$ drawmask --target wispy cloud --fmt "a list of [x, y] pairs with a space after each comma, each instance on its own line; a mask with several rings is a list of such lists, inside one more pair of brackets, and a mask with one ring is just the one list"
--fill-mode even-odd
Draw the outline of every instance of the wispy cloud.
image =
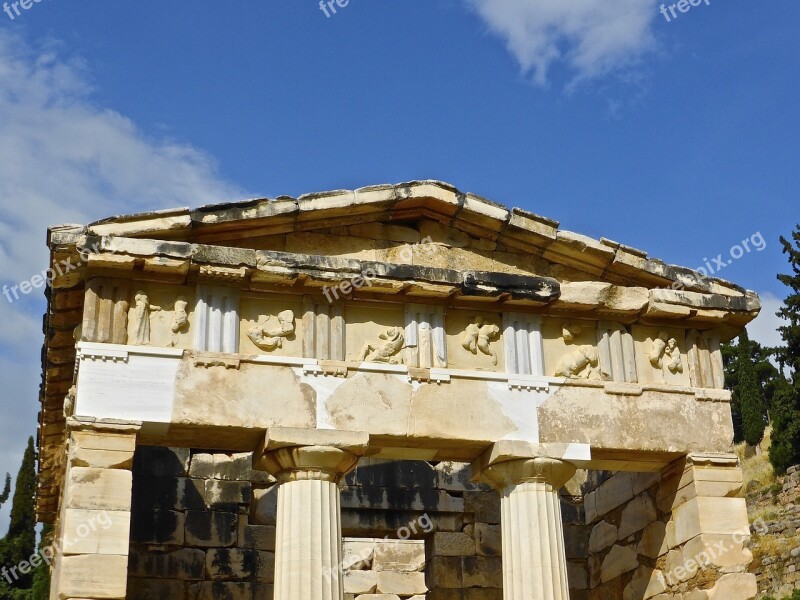
[[[89, 71], [83, 62], [66, 57], [58, 44], [34, 47], [18, 36], [0, 28], [0, 285], [15, 285], [47, 267], [46, 226], [65, 222], [82, 223], [108, 215], [175, 206], [195, 205], [245, 196], [238, 187], [220, 178], [212, 157], [189, 145], [148, 135], [122, 114], [95, 104]], [[15, 476], [27, 436], [34, 434], [38, 409], [39, 353], [42, 344], [41, 317], [45, 305], [40, 289], [12, 305], [0, 295], [0, 381], [4, 382], [0, 400], [0, 477], [8, 470]], [[4, 534], [5, 518], [0, 516], [0, 536]]]
[[491, 31], [505, 40], [507, 47], [519, 63], [524, 73], [530, 74], [535, 82], [541, 85], [547, 84], [550, 68], [557, 64], [564, 64], [571, 72], [573, 84], [585, 80], [597, 78], [629, 67], [656, 46], [651, 26], [657, 12], [655, 0], [465, 0], [487, 24]]
[[750, 338], [764, 346], [773, 347], [782, 345], [783, 341], [777, 328], [786, 324], [786, 321], [779, 318], [775, 313], [783, 306], [783, 301], [772, 293], [768, 292], [760, 293], [762, 305], [762, 309], [758, 317], [747, 326], [748, 334]]

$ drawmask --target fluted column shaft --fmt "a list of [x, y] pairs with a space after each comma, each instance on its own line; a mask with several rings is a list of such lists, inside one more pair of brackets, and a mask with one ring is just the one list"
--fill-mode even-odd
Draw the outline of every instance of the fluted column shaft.
[[340, 566], [342, 562], [340, 507], [340, 496], [337, 484], [329, 481], [311, 479], [282, 483], [278, 491], [278, 501], [274, 595], [276, 600], [304, 599], [313, 600], [341, 600], [343, 596]]
[[504, 591], [504, 600], [569, 600], [569, 587], [560, 500], [558, 491], [575, 472], [575, 467], [566, 462], [546, 457], [510, 460], [490, 466], [484, 474], [501, 494], [502, 556]]
[[307, 446], [279, 449], [262, 457], [279, 481], [275, 557], [274, 600], [343, 600], [341, 521], [339, 480], [357, 464], [358, 456], [343, 449], [324, 446]]

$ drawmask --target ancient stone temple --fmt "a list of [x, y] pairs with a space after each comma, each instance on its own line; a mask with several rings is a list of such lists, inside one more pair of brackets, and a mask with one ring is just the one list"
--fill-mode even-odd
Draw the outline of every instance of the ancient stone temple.
[[749, 533], [740, 469], [732, 448], [730, 393], [724, 389], [720, 343], [732, 339], [759, 312], [758, 296], [734, 285], [659, 261], [632, 247], [563, 230], [552, 220], [463, 193], [444, 183], [424, 181], [134, 215], [50, 228], [48, 241], [54, 263], [64, 265], [49, 294], [41, 397], [39, 519], [55, 525], [52, 599], [445, 600], [647, 600], [744, 600], [755, 596], [755, 578], [747, 573]]

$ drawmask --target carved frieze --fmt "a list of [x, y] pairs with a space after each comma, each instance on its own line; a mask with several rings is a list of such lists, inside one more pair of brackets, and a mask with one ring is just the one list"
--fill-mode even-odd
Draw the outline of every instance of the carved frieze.
[[403, 364], [403, 359], [400, 353], [406, 340], [402, 329], [398, 327], [393, 327], [384, 332], [379, 335], [381, 342], [369, 343], [365, 343], [361, 351], [360, 356], [361, 361], [386, 363], [391, 364]]
[[498, 364], [498, 354], [491, 343], [500, 337], [500, 329], [497, 325], [485, 321], [481, 315], [475, 317], [465, 330], [461, 336], [461, 347], [476, 356], [479, 352], [491, 358], [491, 364], [495, 366]]
[[268, 352], [278, 349], [283, 347], [283, 343], [285, 338], [293, 337], [295, 333], [295, 318], [292, 310], [284, 310], [273, 317], [268, 315], [259, 320], [259, 323], [248, 331], [248, 337], [257, 347]]

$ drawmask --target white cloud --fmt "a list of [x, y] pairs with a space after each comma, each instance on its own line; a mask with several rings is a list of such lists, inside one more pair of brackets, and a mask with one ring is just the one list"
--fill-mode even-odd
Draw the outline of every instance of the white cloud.
[[631, 65], [656, 45], [650, 25], [657, 14], [657, 0], [466, 0], [488, 25], [491, 31], [504, 39], [509, 50], [517, 59], [523, 71], [531, 74], [536, 82], [543, 85], [547, 82], [549, 70], [555, 63], [563, 63], [574, 72], [574, 82], [599, 77]]
[[[64, 58], [57, 45], [34, 48], [18, 36], [0, 28], [0, 285], [14, 285], [47, 268], [46, 226], [65, 222], [84, 223], [106, 216], [161, 208], [217, 202], [246, 196], [238, 187], [220, 179], [212, 158], [189, 145], [147, 136], [127, 117], [94, 103], [88, 71], [82, 62]], [[4, 382], [0, 397], [0, 478], [9, 470], [15, 477], [28, 435], [34, 435], [38, 408], [39, 353], [43, 340], [40, 315], [45, 311], [42, 289], [12, 304], [0, 295], [0, 381]], [[0, 516], [0, 537], [5, 533], [8, 505]]]
[[749, 337], [763, 346], [772, 347], [779, 346], [783, 344], [782, 338], [777, 330], [778, 327], [787, 323], [774, 314], [782, 307], [784, 301], [768, 291], [760, 294], [762, 305], [762, 309], [758, 317], [747, 326]]

